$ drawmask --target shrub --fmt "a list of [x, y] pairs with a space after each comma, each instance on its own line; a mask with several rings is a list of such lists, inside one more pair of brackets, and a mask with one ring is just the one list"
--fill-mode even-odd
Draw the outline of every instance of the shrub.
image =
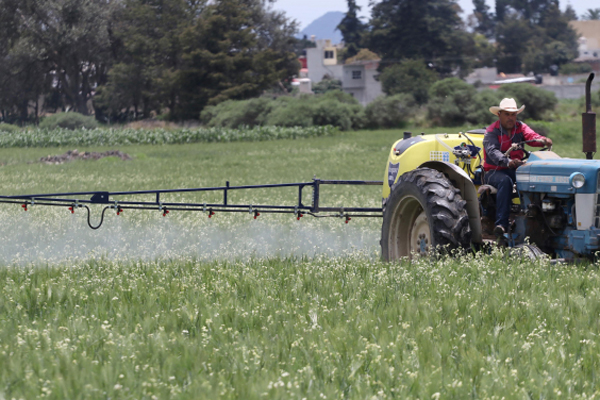
[[381, 73], [380, 78], [382, 89], [387, 95], [393, 95], [401, 93], [411, 93], [418, 104], [423, 104], [427, 102], [428, 98], [428, 92], [431, 86], [437, 79], [437, 74], [428, 68], [423, 60], [407, 60], [398, 64], [388, 67]]
[[201, 121], [206, 125], [210, 127], [216, 127], [237, 128], [243, 126], [259, 126], [265, 124], [269, 113], [273, 110], [273, 100], [266, 98], [257, 98], [253, 99], [240, 101], [230, 100], [221, 103], [215, 106], [208, 106], [201, 112], [200, 117]]
[[363, 127], [365, 122], [365, 111], [361, 104], [352, 96], [340, 90], [336, 91], [331, 91], [323, 95], [314, 98], [313, 109], [313, 124], [321, 126], [326, 125], [330, 125], [338, 127], [343, 130], [359, 129]]
[[429, 94], [430, 99], [427, 105], [429, 119], [436, 125], [449, 126], [456, 126], [465, 124], [467, 120], [467, 113], [475, 95], [476, 91], [474, 87], [457, 78], [448, 78], [437, 82], [432, 85]]
[[267, 124], [271, 125], [290, 127], [296, 126], [303, 127], [313, 126], [313, 120], [312, 116], [313, 112], [313, 107], [310, 100], [307, 98], [310, 96], [302, 96], [299, 98], [281, 97], [275, 103], [273, 111], [268, 115]]
[[6, 123], [0, 123], [0, 132], [10, 133], [19, 131], [21, 129], [18, 126]]
[[416, 109], [416, 103], [414, 97], [410, 94], [398, 94], [391, 96], [380, 96], [368, 105], [365, 110], [366, 118], [366, 123], [368, 127], [373, 129], [378, 128], [403, 128], [411, 117], [413, 117]]
[[501, 86], [498, 90], [498, 94], [503, 98], [507, 97], [514, 98], [519, 106], [525, 103], [526, 107], [523, 112], [519, 115], [519, 119], [523, 120], [528, 119], [542, 120], [545, 112], [550, 111], [555, 107], [558, 101], [554, 93], [528, 84], [515, 83]]
[[537, 133], [543, 136], [544, 136], [548, 137], [550, 133], [550, 124], [546, 123], [543, 121], [531, 121], [526, 124]]
[[63, 128], [72, 130], [79, 129], [93, 129], [98, 127], [98, 124], [94, 117], [84, 115], [74, 112], [69, 112], [65, 113], [59, 113], [52, 115], [43, 118], [39, 125], [40, 129], [50, 129]]
[[321, 81], [312, 86], [313, 93], [318, 94], [323, 94], [329, 91], [341, 90], [342, 86], [342, 82], [339, 80], [333, 79], [326, 75]]
[[470, 123], [484, 127], [492, 123], [499, 118], [489, 111], [490, 106], [498, 105], [501, 99], [497, 92], [489, 89], [486, 89], [476, 93], [467, 109], [466, 119]]
[[587, 63], [568, 63], [560, 66], [559, 73], [563, 75], [570, 75], [588, 73], [592, 71], [592, 66]]

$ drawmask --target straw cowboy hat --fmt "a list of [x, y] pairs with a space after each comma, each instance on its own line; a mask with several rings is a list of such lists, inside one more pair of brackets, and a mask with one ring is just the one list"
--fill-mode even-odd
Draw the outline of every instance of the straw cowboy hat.
[[493, 114], [498, 116], [500, 111], [515, 112], [518, 114], [524, 110], [525, 106], [526, 105], [522, 105], [519, 109], [517, 106], [516, 101], [512, 98], [505, 98], [500, 102], [499, 106], [493, 106], [488, 109]]

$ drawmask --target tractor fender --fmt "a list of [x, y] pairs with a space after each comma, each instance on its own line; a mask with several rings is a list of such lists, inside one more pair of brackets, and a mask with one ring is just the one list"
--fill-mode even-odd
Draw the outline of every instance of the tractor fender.
[[453, 164], [440, 161], [428, 161], [420, 165], [420, 168], [428, 168], [437, 170], [447, 175], [448, 177], [460, 191], [463, 198], [466, 202], [466, 208], [469, 219], [469, 224], [472, 234], [471, 241], [474, 243], [483, 243], [482, 234], [481, 219], [479, 203], [475, 186], [469, 176], [464, 170]]

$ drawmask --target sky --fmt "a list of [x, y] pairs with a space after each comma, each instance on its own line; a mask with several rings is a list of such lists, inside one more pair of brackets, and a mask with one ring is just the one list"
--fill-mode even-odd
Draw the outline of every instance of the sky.
[[[301, 30], [314, 20], [318, 18], [329, 11], [347, 11], [347, 0], [276, 0], [273, 8], [277, 10], [282, 10], [286, 12], [287, 16], [296, 20], [299, 22], [299, 30]], [[563, 11], [567, 4], [571, 4], [578, 16], [585, 14], [588, 9], [600, 7], [598, 0], [561, 0], [560, 3]], [[473, 5], [472, 0], [457, 0], [463, 11], [463, 18], [472, 13]], [[370, 13], [368, 5], [371, 0], [356, 0], [357, 5], [362, 6], [361, 15], [368, 19]], [[485, 0], [493, 12], [495, 5], [495, 0]]]

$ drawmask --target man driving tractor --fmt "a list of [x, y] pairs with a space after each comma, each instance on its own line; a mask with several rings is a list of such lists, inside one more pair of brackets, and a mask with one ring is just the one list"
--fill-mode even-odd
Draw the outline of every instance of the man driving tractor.
[[494, 234], [501, 238], [508, 229], [512, 198], [513, 187], [516, 180], [516, 169], [525, 163], [522, 159], [525, 153], [522, 148], [523, 142], [534, 147], [552, 147], [552, 140], [538, 134], [523, 122], [517, 120], [517, 115], [523, 111], [525, 104], [518, 108], [515, 100], [511, 98], [504, 98], [498, 106], [489, 107], [491, 113], [498, 116], [499, 120], [488, 126], [483, 140], [484, 154], [484, 183], [491, 185], [497, 189], [496, 206], [496, 216]]

